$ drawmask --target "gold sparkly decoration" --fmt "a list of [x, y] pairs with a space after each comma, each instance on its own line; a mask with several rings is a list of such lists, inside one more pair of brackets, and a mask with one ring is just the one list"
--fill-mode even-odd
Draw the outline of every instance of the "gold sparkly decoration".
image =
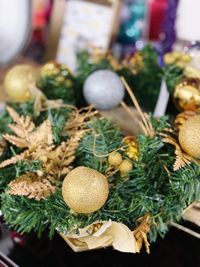
[[54, 61], [50, 61], [42, 66], [40, 70], [40, 78], [55, 77], [55, 81], [54, 82], [56, 86], [65, 85], [69, 87], [73, 86], [72, 85], [72, 82], [70, 78], [72, 77], [72, 73], [67, 66], [63, 64], [59, 64], [58, 62]]
[[140, 252], [143, 244], [144, 243], [146, 250], [146, 251], [149, 255], [150, 251], [150, 248], [149, 250], [150, 245], [147, 238], [147, 234], [149, 233], [150, 229], [150, 216], [147, 214], [138, 220], [139, 224], [139, 225], [133, 232], [133, 234], [136, 239], [136, 252]]
[[58, 75], [60, 71], [60, 67], [61, 65], [55, 61], [50, 61], [52, 62], [48, 62], [41, 67], [40, 72], [40, 76], [43, 77], [50, 76], [54, 76]]
[[112, 51], [102, 52], [102, 50], [96, 47], [92, 47], [92, 59], [91, 59], [93, 64], [99, 64], [100, 62], [105, 60], [106, 59], [115, 71], [119, 70], [123, 67], [122, 66], [115, 56], [113, 55]]
[[181, 128], [178, 136], [179, 142], [183, 150], [187, 153], [195, 158], [196, 158], [200, 159], [200, 115], [196, 115], [186, 121]]
[[74, 212], [79, 213], [87, 214], [99, 210], [103, 206], [106, 201], [108, 197], [109, 191], [109, 185], [107, 180], [105, 176], [97, 171], [86, 167], [81, 166], [74, 169], [67, 175], [63, 182], [62, 189], [62, 194], [65, 202]]
[[0, 135], [0, 158], [3, 154], [6, 146], [6, 142], [5, 139], [3, 139]]
[[7, 134], [3, 135], [4, 139], [18, 147], [22, 148], [26, 148], [22, 153], [15, 156], [0, 163], [0, 168], [2, 168], [15, 163], [22, 160], [40, 160], [42, 163], [42, 172], [47, 173], [58, 179], [65, 176], [71, 169], [71, 164], [75, 159], [75, 154], [78, 147], [81, 139], [87, 130], [88, 132], [87, 126], [85, 122], [97, 113], [90, 107], [79, 111], [72, 112], [72, 115], [65, 127], [65, 131], [70, 138], [66, 141], [62, 142], [59, 146], [55, 147], [53, 143], [53, 137], [51, 123], [48, 119], [44, 121], [41, 125], [36, 128], [29, 116], [24, 117], [19, 115], [13, 108], [7, 107], [8, 112], [12, 119], [13, 119], [14, 123], [7, 126], [16, 134], [14, 135]]
[[48, 177], [38, 177], [37, 174], [32, 173], [26, 174], [25, 174], [10, 182], [8, 186], [8, 191], [6, 192], [12, 195], [25, 196], [28, 198], [33, 199], [34, 199], [38, 201], [42, 199], [46, 198], [55, 192], [55, 185], [53, 185], [51, 179], [48, 179]]
[[187, 66], [184, 70], [184, 76], [188, 77], [189, 78], [196, 78], [200, 79], [200, 71], [197, 69], [191, 66]]
[[192, 58], [190, 55], [177, 51], [173, 51], [173, 52], [168, 53], [164, 55], [164, 60], [165, 64], [169, 65], [171, 64], [175, 64], [181, 68], [184, 68], [191, 62]]
[[36, 82], [38, 75], [37, 69], [33, 66], [24, 64], [25, 65], [17, 65], [10, 69], [6, 74], [4, 80], [4, 87], [6, 92], [10, 99], [16, 102], [24, 102], [29, 100], [32, 98], [31, 93], [29, 87]]
[[184, 80], [177, 85], [174, 92], [174, 99], [175, 103], [179, 110], [191, 110], [196, 112], [200, 112], [200, 79], [194, 78], [188, 78]]
[[134, 75], [140, 72], [144, 67], [144, 62], [142, 54], [139, 52], [135, 52], [133, 56], [126, 58], [123, 63], [123, 66], [126, 67], [131, 70]]
[[134, 136], [128, 136], [124, 138], [123, 141], [127, 146], [126, 150], [126, 154], [129, 158], [133, 160], [137, 160], [138, 159], [138, 155], [139, 153], [137, 144], [136, 139]]
[[119, 167], [119, 169], [121, 173], [122, 176], [124, 176], [128, 174], [133, 168], [133, 164], [128, 160], [123, 160]]
[[57, 99], [61, 99], [65, 102], [67, 103], [74, 104], [75, 102], [74, 80], [74, 76], [70, 70], [67, 66], [63, 64], [59, 64], [58, 62], [54, 61], [50, 61], [43, 65], [40, 70], [40, 74], [37, 83], [38, 88], [44, 93], [47, 98], [53, 100]]
[[176, 139], [169, 135], [162, 134], [163, 138], [163, 142], [166, 143], [170, 144], [174, 146], [175, 146], [175, 151], [176, 159], [173, 166], [173, 170], [176, 171], [185, 166], [191, 163], [191, 162], [195, 160], [189, 155], [183, 151], [180, 145]]
[[179, 131], [183, 124], [190, 118], [196, 115], [197, 115], [197, 113], [193, 111], [187, 110], [177, 115], [174, 121], [174, 123], [175, 129]]
[[115, 151], [111, 153], [110, 152], [108, 159], [108, 161], [111, 166], [118, 167], [122, 162], [122, 157], [120, 153], [116, 151]]

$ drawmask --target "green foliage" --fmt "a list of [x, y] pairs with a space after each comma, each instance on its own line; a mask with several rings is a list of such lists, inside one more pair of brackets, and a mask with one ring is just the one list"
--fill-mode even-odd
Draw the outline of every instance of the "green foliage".
[[71, 109], [63, 108], [59, 108], [61, 109], [54, 109], [48, 110], [47, 114], [46, 114], [49, 119], [50, 119], [52, 126], [52, 130], [54, 139], [54, 143], [57, 145], [59, 144], [67, 138], [66, 134], [64, 131], [65, 124], [68, 118], [71, 111]]
[[74, 83], [75, 79], [70, 73], [66, 71], [62, 71], [61, 74], [59, 72], [59, 76], [61, 76], [64, 78], [64, 82], [57, 82], [56, 79], [58, 75], [48, 75], [40, 78], [37, 84], [37, 85], [43, 92], [47, 97], [49, 99], [61, 99], [66, 103], [71, 104], [75, 104], [75, 98]]
[[[169, 226], [170, 221], [175, 221], [180, 220], [183, 210], [191, 203], [200, 198], [200, 169], [198, 165], [192, 164], [174, 173], [172, 166], [175, 160], [173, 147], [162, 142], [162, 138], [156, 136], [152, 138], [142, 135], [138, 136], [139, 156], [138, 160], [133, 162], [134, 168], [131, 172], [129, 177], [126, 181], [120, 180], [118, 172], [111, 177], [112, 184], [107, 202], [100, 210], [88, 215], [75, 214], [71, 212], [64, 202], [61, 192], [61, 183], [58, 184], [57, 191], [53, 195], [46, 199], [40, 201], [30, 200], [24, 197], [15, 196], [11, 196], [5, 193], [2, 194], [2, 208], [6, 221], [19, 231], [24, 232], [36, 231], [39, 235], [48, 226], [51, 237], [55, 231], [66, 233], [88, 225], [99, 220], [110, 220], [122, 222], [132, 229], [136, 227], [138, 218], [148, 213], [151, 217], [151, 231], [149, 235], [151, 241], [155, 241], [158, 234], [164, 236]], [[91, 121], [88, 125], [90, 130], [83, 138], [77, 151], [77, 158], [74, 166], [81, 165], [91, 167], [103, 173], [108, 166], [107, 158], [108, 153], [122, 146], [122, 136], [119, 130], [112, 125], [108, 120], [100, 118]], [[166, 118], [162, 118], [160, 129], [164, 128], [167, 124]], [[159, 129], [159, 121], [154, 121], [155, 126]]]
[[10, 132], [10, 130], [8, 126], [12, 121], [12, 120], [7, 111], [5, 110], [1, 112], [0, 115], [0, 135], [2, 135], [6, 133]]
[[[7, 189], [9, 182], [28, 172], [36, 172], [41, 169], [41, 161], [21, 161], [16, 164], [0, 169], [1, 210], [7, 223], [22, 233], [34, 231], [40, 236], [47, 227], [51, 238], [55, 231], [66, 234], [88, 225], [96, 221], [111, 220], [123, 223], [133, 230], [137, 225], [137, 219], [149, 213], [151, 220], [151, 230], [149, 234], [150, 241], [155, 241], [158, 235], [164, 236], [170, 226], [170, 222], [180, 220], [183, 210], [194, 201], [200, 199], [200, 168], [198, 164], [193, 163], [175, 172], [172, 170], [175, 159], [174, 147], [162, 141], [162, 137], [157, 134], [153, 137], [142, 135], [137, 136], [137, 141], [139, 152], [138, 159], [132, 162], [134, 167], [125, 180], [121, 179], [119, 172], [114, 173], [109, 177], [110, 189], [108, 200], [100, 210], [87, 215], [75, 214], [68, 208], [63, 199], [61, 189], [62, 181], [57, 181], [57, 188], [55, 193], [48, 198], [38, 201], [20, 196], [9, 195]], [[108, 153], [118, 149], [124, 158], [128, 158], [123, 141], [123, 135], [120, 130], [109, 121], [100, 116], [87, 122], [88, 130], [82, 139], [76, 152], [76, 158], [72, 167], [86, 166], [97, 170], [104, 174], [108, 167]], [[134, 75], [129, 69], [122, 69], [117, 73], [126, 79], [144, 110], [153, 110], [160, 88], [161, 79], [165, 79], [171, 92], [183, 76], [182, 70], [174, 66], [167, 66], [163, 69], [159, 68], [157, 52], [151, 46], [147, 46], [141, 51], [145, 67], [139, 73]], [[78, 55], [79, 69], [76, 78], [70, 77], [73, 83], [73, 94], [70, 88], [55, 85], [55, 77], [51, 76], [40, 80], [40, 86], [51, 99], [62, 98], [67, 102], [74, 102], [74, 92], [80, 98], [84, 81], [92, 71], [103, 68], [112, 69], [108, 60], [104, 59], [98, 64], [92, 63], [88, 53], [83, 52]], [[37, 127], [47, 118], [51, 119], [54, 144], [58, 145], [68, 138], [67, 133], [63, 130], [72, 109], [61, 108], [42, 111], [37, 118], [34, 114], [32, 101], [21, 104], [10, 104], [21, 115], [30, 115]], [[166, 116], [156, 119], [151, 116], [150, 120], [156, 133], [160, 133], [170, 125]], [[6, 110], [0, 116], [0, 135], [11, 132], [7, 125], [13, 122]], [[14, 155], [24, 151], [8, 144], [0, 161], [7, 159]], [[86, 105], [81, 99], [80, 106]], [[128, 104], [130, 100], [126, 98]]]
[[24, 161], [19, 161], [17, 164], [8, 166], [0, 169], [0, 190], [4, 190], [9, 182], [13, 180], [17, 177], [28, 172], [36, 172], [41, 169], [41, 162], [39, 161], [30, 161], [32, 162]]
[[33, 101], [28, 101], [30, 102], [18, 103], [9, 103], [7, 104], [15, 110], [15, 111], [21, 115], [26, 116], [30, 116], [34, 118], [34, 105]]
[[78, 166], [85, 166], [101, 171], [99, 172], [104, 172], [107, 166], [107, 158], [109, 153], [118, 148], [121, 144], [122, 136], [118, 128], [114, 127], [112, 123], [106, 119], [100, 118], [102, 119], [95, 119], [88, 124], [88, 126], [91, 131], [86, 134], [82, 140], [78, 149], [77, 154], [77, 159], [75, 164]]
[[[154, 48], [150, 45], [147, 45], [142, 51], [141, 49], [141, 54], [143, 58], [144, 63], [144, 67], [139, 73], [134, 75], [129, 68], [123, 68], [117, 72], [119, 75], [124, 77], [133, 91], [137, 98], [137, 99], [144, 110], [153, 112], [159, 93], [162, 76], [162, 70], [158, 63], [158, 54]], [[90, 56], [87, 52], [83, 52], [78, 54], [78, 73], [76, 87], [77, 95], [80, 106], [85, 104], [82, 93], [82, 87], [85, 80], [91, 72], [100, 69], [113, 69], [109, 61], [105, 58], [101, 60], [98, 64], [94, 64], [91, 60]], [[125, 102], [129, 104], [131, 103], [130, 99], [126, 93]]]
[[[155, 107], [160, 90], [160, 88], [162, 77], [162, 70], [158, 63], [158, 55], [155, 49], [150, 45], [148, 45], [140, 52], [143, 58], [144, 66], [141, 71], [137, 74], [133, 75], [130, 69], [123, 69], [119, 72], [120, 76], [123, 76], [133, 91], [139, 103], [144, 111], [149, 111], [153, 112]], [[127, 95], [125, 100], [129, 105], [131, 102], [129, 96]]]
[[173, 94], [174, 91], [177, 84], [182, 80], [184, 76], [183, 73], [183, 69], [179, 67], [176, 65], [166, 65], [163, 69], [163, 79], [166, 81], [169, 92]]

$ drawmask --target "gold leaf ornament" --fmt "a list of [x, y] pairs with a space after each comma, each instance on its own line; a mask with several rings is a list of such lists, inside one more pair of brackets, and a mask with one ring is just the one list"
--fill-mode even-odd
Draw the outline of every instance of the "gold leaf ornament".
[[25, 116], [20, 116], [15, 110], [10, 107], [7, 107], [7, 110], [9, 114], [13, 120], [15, 124], [10, 124], [9, 127], [16, 135], [16, 136], [11, 135], [7, 134], [3, 135], [4, 138], [11, 143], [16, 146], [21, 148], [25, 148], [29, 146], [30, 140], [30, 133], [35, 129], [35, 125], [34, 124], [29, 116], [23, 117]]
[[8, 193], [12, 195], [25, 196], [30, 199], [34, 199], [38, 201], [42, 199], [46, 198], [55, 192], [55, 187], [52, 183], [48, 177], [38, 177], [38, 174], [34, 174], [30, 173], [32, 174], [25, 174], [10, 182], [8, 186], [9, 188], [7, 192]]

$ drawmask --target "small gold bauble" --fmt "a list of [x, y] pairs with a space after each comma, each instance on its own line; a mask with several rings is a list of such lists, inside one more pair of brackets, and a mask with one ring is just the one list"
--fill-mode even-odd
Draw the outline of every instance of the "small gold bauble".
[[37, 69], [30, 65], [25, 64], [21, 65], [17, 65], [11, 68], [6, 74], [4, 80], [4, 87], [7, 94], [10, 98], [12, 100], [16, 102], [23, 102], [27, 101], [31, 99], [31, 95], [29, 87], [31, 84], [36, 82], [37, 78]]
[[168, 53], [164, 55], [164, 60], [165, 64], [173, 64], [175, 62], [175, 58], [174, 57], [171, 53]]
[[109, 155], [108, 160], [109, 164], [115, 167], [118, 167], [122, 162], [122, 157], [120, 153], [115, 151], [113, 152]]
[[72, 73], [67, 66], [63, 64], [59, 64], [58, 62], [54, 61], [50, 61], [43, 65], [40, 69], [40, 76], [41, 78], [55, 76], [57, 77], [57, 82], [60, 83], [65, 81], [65, 77], [72, 76]]
[[135, 137], [133, 136], [128, 136], [124, 138], [123, 141], [127, 146], [126, 153], [126, 154], [129, 158], [133, 160], [137, 160], [138, 158], [139, 151], [138, 148], [137, 142]]
[[175, 64], [181, 68], [184, 68], [191, 62], [192, 58], [189, 54], [186, 54], [178, 51], [174, 51], [169, 53], [168, 53], [164, 55], [164, 60], [165, 64]]
[[120, 172], [123, 174], [128, 174], [133, 168], [133, 164], [128, 160], [123, 160], [120, 166], [119, 167]]
[[101, 208], [107, 200], [109, 192], [109, 185], [106, 177], [102, 174], [95, 170], [85, 167], [80, 166], [74, 169], [67, 175], [63, 182], [62, 188], [62, 192], [63, 198], [65, 202], [74, 212], [86, 214], [91, 213]]
[[200, 115], [196, 115], [189, 119], [184, 123], [180, 129], [178, 137], [179, 141], [180, 144], [183, 150], [190, 155], [196, 158], [200, 158]]
[[199, 112], [200, 110], [200, 80], [196, 78], [188, 78], [184, 80], [177, 85], [174, 92], [174, 100], [176, 105], [178, 109], [182, 111], [185, 110], [191, 110], [197, 112]]

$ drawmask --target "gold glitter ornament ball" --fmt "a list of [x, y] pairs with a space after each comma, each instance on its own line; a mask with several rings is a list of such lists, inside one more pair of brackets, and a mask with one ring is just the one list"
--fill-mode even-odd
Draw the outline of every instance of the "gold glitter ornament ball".
[[31, 84], [36, 82], [38, 76], [37, 69], [34, 67], [30, 65], [26, 64], [21, 64], [23, 65], [17, 65], [11, 68], [6, 74], [4, 80], [4, 87], [6, 92], [10, 99], [16, 102], [23, 102], [27, 101], [31, 99], [31, 95], [29, 87], [30, 85]]
[[175, 89], [173, 97], [174, 99], [175, 104], [178, 109], [182, 111], [187, 110], [191, 110], [196, 112], [200, 112], [200, 79], [194, 78], [187, 78], [178, 84]]
[[181, 127], [179, 133], [179, 137], [178, 135], [179, 142], [183, 150], [190, 155], [196, 158], [200, 158], [200, 115], [196, 115], [188, 119]]
[[88, 214], [100, 209], [104, 204], [108, 198], [109, 190], [109, 185], [106, 177], [102, 174], [97, 171], [90, 168], [80, 166], [72, 170], [66, 177], [63, 182], [62, 188], [62, 192], [63, 198], [65, 202], [73, 211], [77, 213]]

